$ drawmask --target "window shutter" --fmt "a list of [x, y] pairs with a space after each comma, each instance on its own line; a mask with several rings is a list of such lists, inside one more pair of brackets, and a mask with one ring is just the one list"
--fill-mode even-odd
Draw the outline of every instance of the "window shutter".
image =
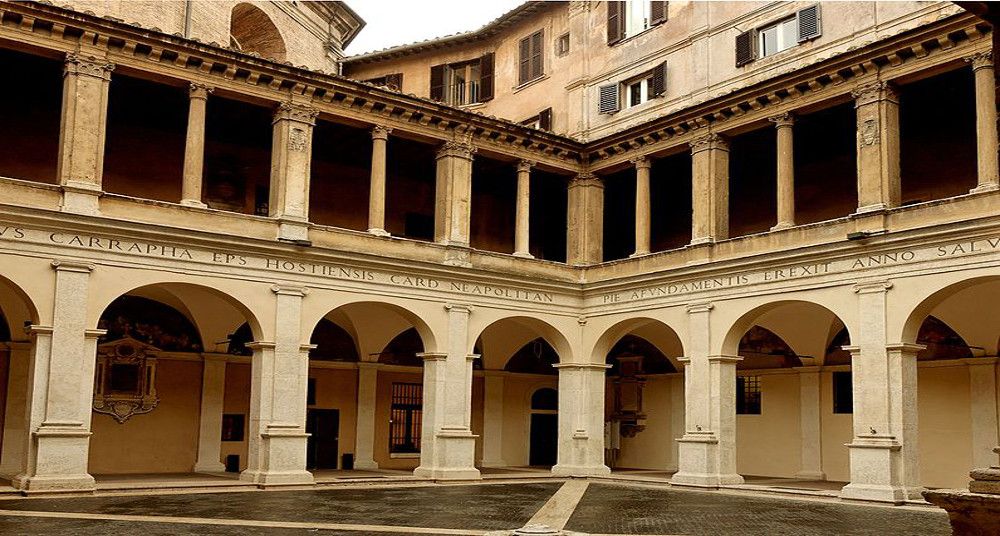
[[607, 41], [608, 45], [612, 45], [622, 40], [624, 36], [624, 6], [625, 2], [621, 1], [611, 1], [607, 3]]
[[438, 101], [444, 101], [444, 71], [445, 65], [438, 65], [431, 67], [430, 82], [430, 99]]
[[543, 31], [539, 31], [531, 36], [531, 79], [535, 79], [543, 75]]
[[402, 91], [402, 85], [403, 73], [394, 73], [386, 75], [385, 80], [385, 85], [390, 88], [398, 91]]
[[539, 112], [539, 126], [541, 130], [551, 131], [552, 113], [552, 108], [548, 108]]
[[798, 32], [798, 42], [802, 42], [817, 38], [821, 35], [821, 25], [820, 6], [818, 4], [805, 8], [797, 12]]
[[604, 114], [615, 114], [619, 109], [619, 83], [600, 86], [599, 89], [599, 113]]
[[520, 40], [519, 45], [519, 59], [518, 82], [518, 86], [528, 81], [530, 76], [531, 44], [531, 37], [527, 37]]
[[494, 53], [488, 53], [480, 58], [480, 94], [479, 102], [485, 102], [494, 98]]
[[736, 38], [736, 68], [751, 63], [754, 59], [754, 32], [749, 31], [739, 34]]
[[657, 25], [666, 22], [667, 18], [668, 1], [652, 1], [650, 4], [650, 25]]
[[660, 97], [665, 93], [666, 83], [666, 62], [662, 62], [653, 69], [650, 81], [649, 94], [650, 97]]

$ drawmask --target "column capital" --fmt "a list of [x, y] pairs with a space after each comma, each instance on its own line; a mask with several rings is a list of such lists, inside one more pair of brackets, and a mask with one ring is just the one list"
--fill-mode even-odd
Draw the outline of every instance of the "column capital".
[[374, 125], [371, 132], [372, 138], [374, 140], [387, 140], [389, 135], [392, 131], [392, 128], [387, 126], [381, 125]]
[[64, 66], [64, 75], [71, 74], [95, 77], [105, 80], [110, 81], [111, 77], [111, 73], [117, 65], [102, 58], [91, 55], [86, 56], [76, 52], [71, 52], [66, 54]]
[[636, 169], [649, 169], [651, 166], [651, 160], [645, 155], [642, 155], [631, 158], [629, 161], [634, 165]]
[[796, 118], [794, 114], [790, 112], [786, 112], [767, 118], [770, 122], [774, 123], [776, 128], [789, 127], [793, 126]]
[[740, 356], [724, 355], [710, 355], [707, 360], [711, 363], [730, 363], [735, 364], [744, 360], [744, 358]]
[[58, 260], [59, 259], [51, 261], [51, 265], [57, 272], [62, 271], [84, 273], [89, 273], [93, 271], [96, 265], [90, 263], [74, 261]]
[[859, 107], [868, 104], [884, 100], [888, 100], [898, 102], [898, 93], [894, 85], [886, 81], [878, 80], [861, 84], [851, 90], [852, 97], [856, 100], [855, 107]]
[[192, 82], [189, 86], [189, 97], [192, 99], [207, 99], [209, 95], [213, 93], [215, 88], [206, 84]]
[[279, 295], [302, 297], [306, 296], [310, 290], [307, 287], [297, 286], [276, 284], [271, 287], [272, 292]]
[[444, 305], [444, 308], [450, 313], [454, 312], [459, 313], [470, 314], [472, 311], [472, 306], [465, 304], [455, 304], [449, 303]]
[[445, 361], [447, 358], [447, 354], [439, 352], [423, 352], [415, 354], [416, 356], [426, 362], [429, 361]]
[[595, 187], [603, 189], [604, 187], [604, 179], [590, 172], [581, 172], [569, 180], [569, 188], [578, 187]]
[[552, 365], [552, 367], [562, 371], [563, 369], [570, 370], [587, 370], [600, 371], [602, 372], [612, 367], [613, 365], [593, 363], [556, 363]]
[[964, 57], [963, 60], [972, 65], [973, 72], [983, 68], [993, 68], [994, 66], [992, 53], [993, 53], [992, 49], [988, 49], [983, 51], [977, 52], [969, 56]]
[[440, 159], [448, 157], [454, 157], [466, 159], [471, 161], [474, 155], [477, 151], [476, 147], [470, 143], [465, 141], [447, 141], [437, 150], [436, 159]]
[[310, 125], [315, 125], [315, 120], [319, 113], [317, 109], [307, 105], [290, 102], [280, 102], [275, 110], [273, 123], [283, 120], [293, 121], [303, 123]]
[[518, 161], [516, 165], [516, 169], [518, 173], [528, 173], [532, 168], [536, 166], [537, 162], [529, 160], [523, 159]]
[[689, 304], [685, 307], [688, 314], [705, 313], [709, 313], [714, 307], [714, 305], [710, 303], [698, 303], [694, 304]]
[[885, 293], [893, 287], [893, 283], [889, 281], [872, 281], [870, 282], [861, 282], [854, 285], [853, 291], [858, 294]]
[[692, 151], [692, 154], [711, 149], [727, 151], [729, 150], [729, 144], [727, 139], [721, 135], [716, 133], [709, 133], [702, 136], [695, 138], [688, 143]]
[[890, 355], [897, 354], [903, 357], [909, 357], [916, 358], [917, 353], [927, 348], [927, 345], [907, 343], [886, 344], [886, 350]]

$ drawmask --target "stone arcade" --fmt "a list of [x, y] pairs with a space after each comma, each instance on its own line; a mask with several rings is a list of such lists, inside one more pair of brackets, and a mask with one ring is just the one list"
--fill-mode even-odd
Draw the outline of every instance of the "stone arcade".
[[315, 2], [175, 2], [159, 4], [72, 0], [68, 6], [0, 1], [0, 65], [4, 72], [0, 137], [0, 475], [24, 494], [95, 490], [95, 476], [228, 471], [257, 486], [310, 485], [325, 470], [404, 471], [432, 479], [479, 479], [483, 473], [530, 466], [580, 478], [632, 471], [667, 474], [674, 486], [739, 486], [753, 478], [791, 479], [840, 488], [843, 498], [903, 503], [930, 487], [963, 487], [969, 468], [990, 466], [998, 439], [1000, 236], [995, 85], [990, 25], [948, 2], [846, 3], [528, 2], [476, 31], [346, 58], [341, 51], [365, 23], [346, 4]]

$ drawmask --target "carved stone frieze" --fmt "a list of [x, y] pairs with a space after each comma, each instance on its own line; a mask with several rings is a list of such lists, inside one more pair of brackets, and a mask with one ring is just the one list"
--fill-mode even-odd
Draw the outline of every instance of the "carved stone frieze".
[[86, 56], [73, 52], [67, 53], [64, 66], [64, 73], [68, 75], [70, 74], [94, 77], [110, 81], [112, 72], [115, 68], [115, 64], [104, 59], [93, 56]]
[[305, 105], [288, 102], [283, 102], [278, 105], [274, 115], [274, 121], [286, 120], [304, 123], [311, 125], [315, 125], [315, 120], [319, 113], [317, 109]]
[[898, 101], [898, 94], [894, 86], [888, 82], [880, 80], [862, 84], [851, 90], [851, 94], [856, 102], [856, 107], [862, 106], [883, 100]]
[[858, 128], [860, 146], [870, 146], [879, 144], [880, 135], [879, 134], [879, 121], [875, 118], [871, 118], [863, 121]]
[[289, 133], [288, 142], [288, 149], [291, 151], [305, 151], [309, 145], [309, 134], [304, 129], [297, 127], [292, 127]]
[[694, 139], [689, 143], [689, 145], [693, 153], [711, 149], [724, 150], [728, 151], [729, 147], [728, 140], [724, 137], [717, 133], [710, 133]]

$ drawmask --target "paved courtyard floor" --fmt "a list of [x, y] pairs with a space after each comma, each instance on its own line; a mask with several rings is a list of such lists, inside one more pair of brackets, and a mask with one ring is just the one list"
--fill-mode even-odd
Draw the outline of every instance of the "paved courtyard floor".
[[401, 534], [468, 535], [500, 535], [528, 524], [543, 524], [572, 533], [599, 534], [694, 535], [880, 535], [945, 536], [951, 533], [945, 512], [920, 506], [895, 507], [844, 503], [828, 499], [788, 498], [733, 491], [698, 491], [658, 486], [551, 480], [532, 482], [459, 484], [366, 485], [294, 490], [153, 493], [51, 498], [7, 498], [0, 501], [0, 535], [133, 535], [152, 536], [181, 534], [234, 535], [310, 535], [351, 536]]

